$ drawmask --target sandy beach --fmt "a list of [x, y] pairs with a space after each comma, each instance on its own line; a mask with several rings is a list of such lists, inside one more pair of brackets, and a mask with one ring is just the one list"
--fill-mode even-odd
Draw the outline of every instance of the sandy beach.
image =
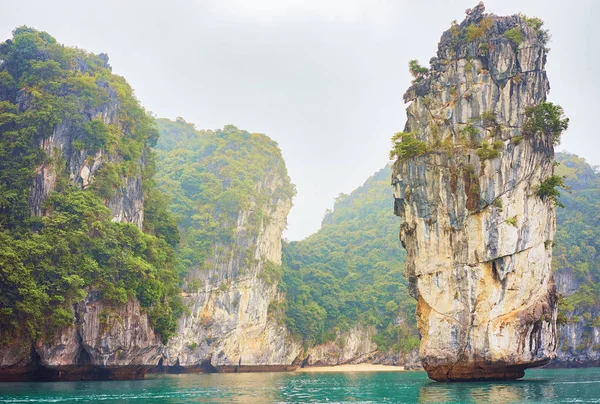
[[389, 372], [404, 371], [404, 367], [402, 366], [379, 365], [369, 364], [345, 364], [347, 365], [329, 366], [319, 366], [300, 368], [297, 369], [296, 372]]

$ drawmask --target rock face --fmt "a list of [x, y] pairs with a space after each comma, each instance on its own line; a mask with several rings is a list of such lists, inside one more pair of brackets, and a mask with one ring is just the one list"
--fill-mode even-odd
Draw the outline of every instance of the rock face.
[[[69, 178], [74, 183], [85, 189], [91, 185], [99, 170], [107, 163], [120, 163], [123, 159], [116, 153], [108, 153], [104, 150], [92, 151], [88, 149], [75, 147], [76, 141], [80, 140], [85, 136], [82, 122], [75, 124], [72, 119], [66, 119], [61, 123], [56, 125], [51, 135], [41, 134], [38, 146], [50, 157], [37, 168], [30, 194], [29, 205], [33, 216], [39, 216], [43, 214], [42, 204], [47, 197], [56, 187], [57, 175], [55, 162], [57, 158], [64, 159]], [[111, 209], [115, 221], [135, 224], [139, 229], [143, 225], [143, 206], [142, 173], [145, 163], [145, 155], [137, 161], [137, 175], [124, 177], [122, 186], [115, 190], [114, 195], [105, 201], [106, 205]], [[120, 118], [120, 104], [116, 91], [109, 86], [107, 82], [101, 79], [95, 84], [106, 91], [107, 101], [100, 106], [84, 108], [77, 112], [76, 116], [86, 122], [98, 120], [117, 129], [122, 132], [122, 124]], [[20, 110], [26, 110], [30, 101], [28, 95], [22, 92], [17, 98]], [[79, 61], [78, 67], [83, 73], [87, 68], [86, 63]], [[110, 68], [106, 57], [104, 67]]]
[[336, 337], [336, 340], [321, 344], [309, 349], [307, 355], [303, 362], [303, 366], [331, 366], [345, 364], [351, 364], [369, 362], [373, 360], [373, 356], [377, 353], [377, 345], [371, 340], [376, 331], [373, 327], [366, 328], [364, 327], [356, 326]]
[[376, 332], [375, 327], [369, 327], [355, 326], [347, 331], [337, 335], [336, 340], [321, 344], [309, 349], [307, 353], [301, 355], [304, 359], [300, 363], [302, 367], [313, 366], [333, 366], [345, 364], [354, 364], [367, 363], [388, 365], [395, 366], [402, 366], [406, 369], [417, 369], [421, 368], [420, 362], [418, 356], [418, 352], [415, 350], [406, 354], [392, 351], [384, 352], [379, 351], [377, 345], [372, 340]]
[[[301, 351], [301, 346], [290, 338], [286, 329], [276, 317], [273, 308], [282, 298], [275, 283], [269, 277], [270, 267], [281, 265], [281, 236], [286, 224], [286, 218], [292, 205], [291, 198], [280, 196], [279, 188], [284, 186], [286, 179], [272, 173], [255, 186], [270, 198], [261, 206], [254, 199], [249, 210], [239, 212], [232, 242], [215, 245], [213, 256], [203, 269], [192, 269], [184, 282], [183, 290], [191, 290], [183, 297], [191, 312], [180, 319], [177, 335], [170, 339], [162, 365], [172, 372], [182, 372], [287, 370], [293, 368], [292, 363]], [[250, 212], [254, 209], [260, 209], [265, 213], [256, 232], [248, 230]]]
[[[555, 357], [557, 341], [556, 316], [557, 299], [551, 271], [551, 246], [555, 231], [555, 216], [553, 203], [535, 195], [540, 183], [553, 174], [554, 153], [552, 140], [544, 136], [527, 136], [523, 131], [526, 107], [536, 106], [545, 101], [549, 86], [545, 70], [546, 50], [537, 33], [519, 16], [500, 17], [486, 14], [482, 3], [467, 13], [466, 20], [443, 34], [436, 57], [431, 60], [431, 70], [408, 90], [404, 97], [409, 103], [405, 132], [416, 133], [416, 139], [426, 145], [426, 152], [396, 161], [393, 173], [395, 213], [402, 218], [400, 237], [407, 251], [406, 274], [413, 296], [418, 299], [417, 318], [421, 335], [420, 358], [431, 379], [438, 380], [516, 379], [523, 376], [526, 368], [543, 365]], [[520, 31], [523, 39], [518, 45], [508, 38], [511, 29]], [[476, 28], [484, 27], [478, 35], [468, 35], [470, 25]], [[493, 148], [496, 154], [484, 155]]]
[[[588, 325], [584, 318], [577, 316], [573, 314], [565, 325], [559, 327], [559, 345], [556, 358], [547, 366], [552, 367], [564, 367], [568, 368], [575, 367], [596, 367], [600, 366], [600, 327]], [[600, 314], [597, 312], [592, 314], [597, 318]]]
[[96, 292], [90, 292], [85, 300], [75, 305], [74, 309], [76, 320], [75, 324], [59, 331], [55, 335], [45, 338], [41, 338], [32, 346], [26, 343], [17, 343], [0, 347], [0, 381], [46, 380], [133, 379], [143, 378], [147, 370], [158, 363], [162, 350], [161, 341], [150, 326], [146, 314], [142, 311], [137, 299], [132, 298], [125, 304], [119, 307], [108, 307]]
[[[559, 326], [558, 331], [558, 346], [556, 359], [551, 362], [548, 366], [553, 367], [595, 367], [600, 366], [600, 327], [596, 326], [590, 320], [600, 317], [600, 312], [593, 310], [590, 317], [586, 318], [586, 314], [580, 308], [576, 308], [573, 312], [565, 313], [565, 323]], [[564, 296], [568, 296], [576, 292], [580, 285], [575, 276], [572, 272], [564, 271], [555, 273], [557, 290], [558, 294]]]

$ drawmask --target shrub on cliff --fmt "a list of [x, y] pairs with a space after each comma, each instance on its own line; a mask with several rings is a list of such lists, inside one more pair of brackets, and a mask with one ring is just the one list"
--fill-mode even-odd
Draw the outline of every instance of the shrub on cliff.
[[514, 47], [518, 47], [524, 40], [525, 39], [522, 31], [521, 28], [517, 27], [513, 27], [504, 33], [504, 37], [508, 39], [514, 46]]
[[500, 140], [496, 140], [490, 147], [490, 144], [484, 141], [476, 151], [478, 156], [482, 161], [494, 159], [500, 157], [501, 151], [504, 145], [504, 143]]
[[523, 128], [525, 134], [532, 135], [536, 135], [540, 134], [551, 138], [555, 145], [559, 145], [562, 132], [568, 129], [569, 123], [569, 118], [565, 117], [563, 108], [550, 102], [542, 102], [540, 105], [528, 107], [525, 112], [526, 119]]
[[429, 73], [429, 69], [425, 68], [426, 67], [421, 66], [417, 60], [412, 60], [410, 61], [409, 62], [409, 71], [413, 77], [413, 83], [415, 83], [419, 82]]
[[550, 39], [549, 29], [543, 29], [544, 21], [539, 18], [535, 17], [529, 17], [521, 13], [521, 17], [525, 23], [535, 30], [537, 34], [538, 38], [542, 44], [546, 45]]
[[418, 156], [429, 152], [429, 148], [426, 143], [417, 139], [418, 132], [397, 132], [392, 138], [393, 147], [390, 153], [390, 159], [396, 158], [399, 160], [403, 160]]
[[537, 191], [537, 195], [541, 198], [550, 200], [557, 206], [564, 208], [564, 205], [559, 201], [560, 193], [559, 189], [568, 189], [564, 181], [563, 177], [556, 175], [552, 175], [544, 180], [540, 185]]
[[473, 23], [468, 26], [466, 32], [466, 38], [468, 42], [473, 41], [481, 38], [485, 36], [488, 31], [490, 30], [493, 25], [493, 17], [487, 16], [481, 20], [478, 24]]

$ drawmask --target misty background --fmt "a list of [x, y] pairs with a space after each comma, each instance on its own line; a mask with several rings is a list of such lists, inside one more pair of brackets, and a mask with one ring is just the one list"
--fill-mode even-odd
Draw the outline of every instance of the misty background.
[[[327, 208], [331, 208], [336, 195], [350, 192], [387, 163], [392, 134], [403, 129], [406, 117], [402, 97], [410, 82], [407, 65], [410, 59], [419, 59], [424, 66], [435, 53], [441, 33], [448, 29], [452, 20], [463, 21], [465, 9], [477, 5], [477, 0], [364, 1], [354, 0], [314, 0], [116, 1], [90, 2], [79, 0], [0, 0], [0, 42], [8, 39], [16, 26], [27, 25], [51, 33], [59, 43], [109, 55], [113, 71], [128, 80], [142, 104], [157, 116], [173, 119], [180, 116], [202, 129], [216, 129], [228, 124], [253, 132], [265, 133], [280, 144], [291, 178], [298, 191], [284, 236], [291, 240], [301, 239], [316, 231]], [[543, 19], [552, 36], [547, 67], [551, 88], [548, 100], [562, 105], [572, 122], [558, 150], [567, 150], [586, 158], [593, 165], [600, 164], [600, 137], [596, 132], [596, 122], [600, 109], [600, 78], [596, 77], [600, 56], [600, 1], [590, 0], [559, 1], [555, 0], [489, 0], [485, 2], [487, 11], [503, 16], [520, 12]]]

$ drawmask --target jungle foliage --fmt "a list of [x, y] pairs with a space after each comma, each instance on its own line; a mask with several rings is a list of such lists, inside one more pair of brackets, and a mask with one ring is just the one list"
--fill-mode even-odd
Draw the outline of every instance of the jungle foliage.
[[[220, 130], [197, 130], [194, 125], [179, 117], [174, 122], [165, 118], [157, 120], [160, 130], [160, 137], [156, 147], [158, 159], [156, 179], [159, 187], [172, 201], [170, 211], [176, 216], [181, 235], [181, 244], [177, 249], [180, 259], [179, 272], [182, 277], [192, 268], [203, 268], [221, 249], [233, 247], [238, 227], [238, 217], [242, 211], [248, 212], [248, 225], [243, 230], [244, 240], [256, 240], [262, 220], [267, 220], [265, 206], [274, 203], [283, 198], [291, 198], [295, 193], [295, 188], [290, 182], [284, 162], [276, 142], [264, 135], [245, 131], [229, 125]], [[272, 193], [259, 184], [274, 178], [280, 179]], [[274, 279], [276, 272], [269, 266], [265, 275], [271, 283]], [[254, 251], [248, 251], [248, 261], [254, 256]]]
[[418, 346], [419, 341], [415, 323], [415, 300], [409, 296], [406, 282], [403, 275], [405, 252], [398, 239], [400, 221], [392, 212], [391, 168], [388, 166], [377, 173], [349, 195], [340, 195], [336, 200], [333, 211], [328, 211], [323, 219], [321, 229], [304, 240], [284, 243], [283, 256], [284, 266], [283, 287], [287, 296], [285, 315], [286, 322], [291, 332], [300, 337], [307, 346], [335, 339], [336, 333], [347, 330], [355, 325], [375, 326], [379, 332], [376, 337], [376, 342], [382, 351], [389, 349], [408, 351]]

